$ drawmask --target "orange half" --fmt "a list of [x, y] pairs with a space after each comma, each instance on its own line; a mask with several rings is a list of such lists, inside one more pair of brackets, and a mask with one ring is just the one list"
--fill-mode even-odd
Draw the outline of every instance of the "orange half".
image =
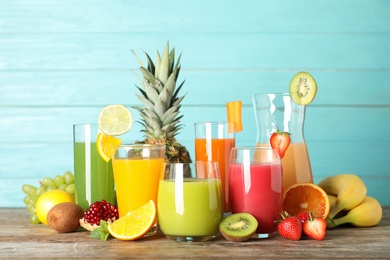
[[101, 133], [99, 133], [96, 142], [97, 150], [102, 159], [108, 162], [114, 155], [119, 146], [121, 145], [122, 141], [121, 139], [108, 135]]
[[155, 223], [156, 219], [156, 207], [154, 202], [151, 200], [142, 206], [135, 210], [131, 211], [124, 216], [113, 222], [108, 225], [108, 230], [111, 235], [116, 238], [122, 240], [135, 240], [144, 236], [152, 227]]
[[330, 208], [330, 204], [328, 196], [324, 190], [320, 187], [315, 184], [309, 183], [299, 183], [289, 187], [284, 193], [283, 200], [283, 211], [287, 212], [290, 215], [297, 216], [299, 213], [311, 211], [315, 217], [320, 217], [325, 218], [328, 216]]

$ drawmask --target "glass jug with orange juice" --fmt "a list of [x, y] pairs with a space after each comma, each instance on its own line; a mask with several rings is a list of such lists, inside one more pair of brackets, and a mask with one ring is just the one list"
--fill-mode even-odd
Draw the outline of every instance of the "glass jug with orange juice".
[[256, 144], [263, 146], [265, 145], [270, 146], [270, 138], [273, 133], [278, 130], [290, 133], [291, 142], [282, 160], [283, 178], [283, 191], [295, 183], [308, 182], [313, 183], [312, 171], [308, 152], [303, 131], [305, 116], [305, 106], [299, 105], [293, 102], [290, 97], [289, 93], [272, 93], [270, 94], [255, 94], [252, 98], [256, 122], [257, 130]]

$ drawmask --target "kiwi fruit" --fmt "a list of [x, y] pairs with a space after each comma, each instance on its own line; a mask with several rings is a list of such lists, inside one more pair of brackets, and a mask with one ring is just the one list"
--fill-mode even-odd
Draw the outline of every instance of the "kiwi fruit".
[[220, 222], [219, 227], [221, 233], [227, 240], [237, 242], [242, 242], [250, 239], [253, 234], [255, 233], [258, 226], [258, 222], [254, 216], [248, 213], [238, 213], [232, 214], [227, 216]]
[[72, 202], [65, 202], [58, 204], [51, 209], [48, 213], [47, 218], [48, 226], [52, 229], [60, 233], [65, 233], [75, 231], [80, 225], [79, 219], [83, 218], [84, 212], [80, 206]]
[[292, 100], [296, 103], [300, 105], [307, 105], [313, 101], [316, 95], [317, 89], [317, 85], [315, 80], [312, 75], [307, 72], [298, 72], [292, 79], [290, 83], [290, 96]]

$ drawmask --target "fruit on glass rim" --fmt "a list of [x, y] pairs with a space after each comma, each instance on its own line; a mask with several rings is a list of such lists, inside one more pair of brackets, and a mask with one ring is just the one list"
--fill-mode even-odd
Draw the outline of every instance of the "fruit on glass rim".
[[283, 213], [285, 214], [281, 214], [281, 220], [278, 224], [277, 228], [280, 235], [288, 239], [293, 240], [300, 240], [302, 236], [302, 224], [301, 220], [297, 217], [295, 216], [291, 216], [286, 212]]
[[138, 208], [129, 212], [124, 216], [113, 222], [108, 224], [107, 228], [110, 234], [114, 237], [120, 240], [136, 240], [144, 236], [152, 227], [156, 222], [156, 207], [154, 202], [151, 200]]
[[307, 105], [313, 101], [316, 95], [317, 89], [317, 84], [315, 80], [311, 74], [307, 72], [298, 72], [292, 79], [290, 83], [290, 96], [292, 100], [296, 103], [300, 105]]
[[272, 148], [277, 150], [278, 153], [281, 159], [283, 158], [286, 151], [291, 141], [290, 137], [290, 133], [286, 132], [283, 132], [278, 129], [278, 130], [273, 133], [272, 134], [270, 138], [270, 143]]
[[165, 154], [166, 160], [170, 162], [191, 162], [190, 154], [186, 148], [176, 140], [175, 136], [179, 134], [179, 130], [184, 126], [179, 122], [184, 115], [180, 115], [181, 102], [185, 96], [178, 96], [184, 84], [184, 80], [180, 85], [177, 81], [181, 67], [180, 62], [180, 55], [175, 64], [175, 48], [169, 49], [169, 43], [167, 43], [161, 56], [157, 50], [157, 56], [155, 64], [146, 52], [147, 64], [145, 67], [133, 50], [133, 52], [139, 64], [143, 78], [138, 77], [141, 87], [136, 86], [140, 93], [137, 96], [144, 106], [133, 106], [133, 108], [139, 111], [141, 118], [140, 122], [144, 128], [142, 131], [145, 135], [145, 139], [139, 142], [150, 144], [166, 144]]
[[111, 204], [104, 200], [100, 201], [97, 201], [90, 205], [88, 209], [84, 212], [84, 217], [79, 220], [81, 226], [86, 229], [90, 231], [94, 230], [95, 229], [100, 226], [100, 221], [102, 220], [106, 221], [110, 223], [118, 219], [119, 215], [117, 207]]
[[59, 204], [58, 204], [51, 209], [48, 213], [47, 218], [49, 228], [50, 228], [60, 233], [65, 233], [75, 231], [80, 225], [79, 220], [83, 215], [83, 211], [81, 207], [75, 203], [71, 202], [64, 202]]
[[131, 129], [133, 121], [132, 115], [129, 109], [122, 105], [116, 104], [112, 104], [114, 105], [109, 105], [103, 108], [100, 113], [98, 117], [98, 125], [100, 130], [104, 133], [108, 135], [121, 135], [127, 132]]
[[98, 153], [103, 160], [107, 162], [111, 161], [110, 160], [114, 155], [116, 151], [121, 144], [122, 140], [116, 137], [100, 133], [99, 132], [96, 141], [96, 145]]
[[236, 213], [227, 216], [220, 222], [219, 227], [221, 233], [227, 240], [237, 242], [242, 242], [247, 240], [251, 238], [251, 237], [255, 232], [258, 226], [258, 222], [254, 216], [248, 213]]
[[318, 186], [322, 188], [326, 193], [336, 196], [336, 201], [334, 207], [331, 207], [328, 218], [332, 219], [340, 212], [343, 210], [350, 210], [362, 203], [366, 196], [367, 190], [365, 183], [363, 182], [361, 178], [354, 174], [337, 174], [339, 175], [330, 176], [324, 179], [318, 183]]
[[305, 235], [316, 240], [323, 240], [326, 234], [326, 230], [327, 226], [325, 219], [323, 218], [314, 217], [310, 211], [309, 213], [309, 219], [304, 222], [302, 228]]

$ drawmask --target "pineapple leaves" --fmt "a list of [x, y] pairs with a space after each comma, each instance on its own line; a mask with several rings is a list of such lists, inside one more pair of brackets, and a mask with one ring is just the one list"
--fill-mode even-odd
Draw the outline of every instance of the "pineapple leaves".
[[164, 84], [165, 84], [167, 80], [170, 73], [169, 69], [169, 43], [167, 43], [165, 48], [159, 65], [159, 69], [157, 78]]

